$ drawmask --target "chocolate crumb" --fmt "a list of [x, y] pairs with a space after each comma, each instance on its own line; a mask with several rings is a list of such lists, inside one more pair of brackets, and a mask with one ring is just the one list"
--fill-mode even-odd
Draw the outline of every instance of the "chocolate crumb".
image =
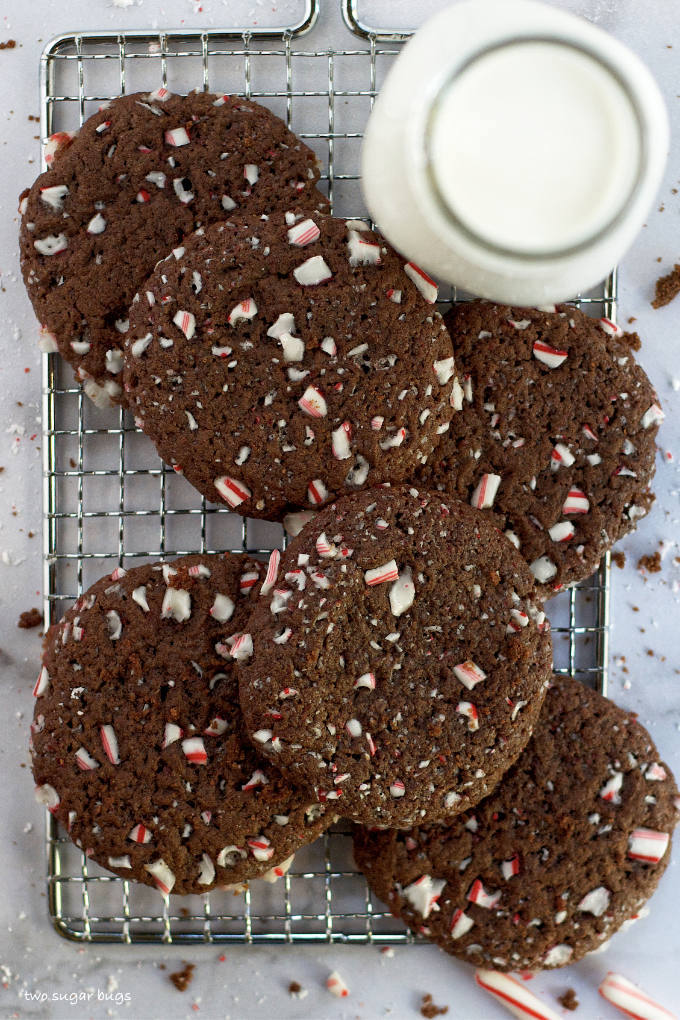
[[643, 556], [638, 560], [637, 569], [641, 570], [645, 570], [649, 573], [655, 573], [660, 572], [662, 568], [660, 551], [657, 551], [651, 555], [647, 555]]
[[655, 288], [655, 298], [651, 303], [653, 308], [660, 308], [670, 303], [680, 291], [680, 264], [675, 264], [671, 273], [661, 277], [656, 281]]
[[622, 569], [624, 568], [626, 559], [624, 552], [616, 550], [612, 552], [611, 557], [612, 562], [619, 568]]
[[73, 458], [69, 458], [69, 464], [72, 469], [76, 469], [77, 465], [76, 461]]
[[174, 972], [169, 975], [169, 979], [178, 991], [183, 992], [189, 987], [194, 975], [195, 965], [184, 961], [184, 968], [180, 971]]
[[308, 994], [308, 990], [302, 986], [298, 981], [291, 981], [288, 987], [288, 991], [291, 996], [298, 999], [304, 999]]
[[422, 1004], [420, 1010], [421, 1015], [427, 1019], [425, 1020], [431, 1020], [438, 1016], [448, 1014], [448, 1006], [438, 1006], [434, 1003], [431, 994], [425, 994], [422, 998]]
[[0, 50], [12, 49], [16, 48], [17, 43], [15, 39], [10, 39], [5, 42], [0, 42]]
[[17, 625], [20, 629], [30, 629], [41, 625], [43, 621], [43, 617], [37, 608], [34, 607], [30, 610], [21, 612]]
[[628, 324], [632, 324], [637, 321], [637, 318], [634, 316], [632, 316], [628, 318], [627, 322]]
[[569, 988], [560, 996], [558, 996], [558, 1002], [566, 1009], [572, 1011], [576, 1010], [578, 1008], [579, 1004], [576, 994], [573, 988]]

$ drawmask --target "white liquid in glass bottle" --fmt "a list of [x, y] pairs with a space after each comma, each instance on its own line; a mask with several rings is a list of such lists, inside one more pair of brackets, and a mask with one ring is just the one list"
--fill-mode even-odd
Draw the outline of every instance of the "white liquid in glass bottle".
[[663, 100], [650, 72], [623, 44], [584, 20], [533, 0], [465, 0], [433, 17], [406, 46], [388, 76], [369, 120], [362, 155], [363, 190], [371, 214], [391, 244], [428, 272], [482, 297], [524, 305], [554, 303], [586, 290], [604, 278], [634, 238], [656, 193], [668, 153], [668, 122]]

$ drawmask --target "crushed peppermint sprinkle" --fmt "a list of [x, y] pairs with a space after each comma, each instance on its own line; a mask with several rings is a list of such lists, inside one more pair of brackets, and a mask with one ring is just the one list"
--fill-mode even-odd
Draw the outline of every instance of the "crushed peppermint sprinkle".
[[278, 549], [274, 549], [270, 554], [265, 579], [260, 590], [260, 595], [266, 595], [271, 591], [276, 581], [281, 557], [281, 553]]
[[390, 581], [396, 581], [399, 576], [399, 571], [395, 560], [391, 560], [380, 566], [365, 571], [365, 581], [368, 586], [373, 586]]
[[587, 893], [577, 905], [577, 909], [591, 914], [596, 917], [602, 916], [609, 905], [611, 894], [604, 886], [599, 886]]
[[640, 424], [643, 429], [646, 429], [653, 425], [663, 422], [665, 415], [661, 408], [658, 404], [654, 403], [649, 408], [642, 417]]
[[258, 310], [257, 304], [253, 298], [250, 297], [243, 300], [233, 307], [228, 316], [228, 323], [233, 326], [238, 322], [242, 320], [250, 321], [254, 318]]
[[562, 465], [566, 467], [571, 467], [574, 463], [575, 459], [568, 446], [562, 443], [558, 442], [552, 451], [551, 456], [551, 469], [556, 470]]
[[309, 502], [315, 505], [320, 505], [327, 499], [329, 494], [328, 490], [324, 484], [320, 479], [315, 479], [308, 484], [307, 491]]
[[152, 839], [152, 835], [148, 828], [139, 822], [133, 828], [126, 838], [130, 841], [142, 844], [148, 844]]
[[253, 656], [253, 645], [252, 636], [248, 633], [242, 633], [233, 635], [227, 639], [227, 643], [230, 647], [231, 651], [231, 657], [238, 661], [245, 660]]
[[468, 730], [473, 733], [479, 729], [479, 721], [478, 712], [476, 706], [469, 702], [461, 701], [456, 705], [456, 712], [468, 719]]
[[62, 233], [58, 235], [50, 235], [34, 241], [34, 247], [41, 255], [50, 256], [60, 253], [68, 248], [68, 240], [65, 234]]
[[165, 862], [161, 858], [153, 862], [144, 865], [145, 869], [151, 874], [159, 890], [165, 895], [169, 895], [175, 883], [175, 875]]
[[287, 231], [288, 240], [291, 245], [299, 247], [303, 247], [313, 242], [319, 238], [320, 234], [320, 229], [312, 219], [306, 219], [296, 224]]
[[326, 401], [322, 393], [315, 386], [308, 386], [303, 395], [298, 401], [298, 405], [305, 413], [314, 418], [321, 418], [326, 416], [328, 410]]
[[347, 459], [351, 457], [351, 446], [350, 442], [352, 433], [352, 428], [349, 421], [344, 421], [339, 428], [333, 430], [331, 434], [332, 452], [334, 457], [339, 460]]
[[546, 365], [550, 368], [557, 368], [568, 358], [568, 351], [556, 349], [541, 341], [535, 341], [533, 345], [533, 354], [535, 358]]
[[220, 593], [216, 593], [213, 604], [209, 611], [211, 616], [218, 622], [222, 623], [227, 622], [233, 614], [235, 606], [233, 600], [228, 596]]
[[575, 534], [575, 528], [572, 522], [559, 522], [548, 529], [548, 534], [553, 542], [565, 542], [570, 540]]
[[252, 494], [250, 489], [243, 483], [229, 476], [220, 476], [214, 480], [215, 487], [223, 499], [232, 509], [238, 506], [249, 498]]
[[570, 515], [587, 513], [590, 508], [590, 503], [585, 493], [581, 490], [573, 487], [569, 491], [562, 508], [563, 515]]
[[486, 909], [494, 909], [500, 901], [502, 894], [500, 890], [490, 893], [486, 891], [480, 879], [475, 879], [467, 894], [467, 899], [471, 902]]
[[424, 298], [429, 303], [435, 303], [438, 296], [438, 288], [436, 284], [422, 269], [412, 262], [407, 262], [404, 266], [404, 271], [407, 276], [414, 284]]
[[451, 919], [450, 932], [450, 938], [457, 940], [467, 933], [474, 925], [474, 920], [464, 913], [462, 909], [458, 908], [454, 912]]
[[120, 765], [119, 747], [116, 735], [112, 724], [101, 725], [100, 731], [102, 743], [105, 753], [111, 763], [115, 765]]
[[541, 556], [534, 560], [530, 565], [530, 569], [534, 577], [539, 583], [544, 584], [553, 578], [557, 573], [557, 566], [546, 556]]
[[333, 971], [328, 977], [326, 981], [326, 987], [331, 994], [339, 998], [344, 998], [349, 996], [349, 991], [348, 987], [338, 971]]
[[184, 589], [177, 589], [168, 587], [165, 591], [161, 609], [161, 615], [162, 619], [173, 619], [179, 623], [186, 622], [191, 616], [191, 598], [189, 592]]
[[478, 509], [485, 509], [493, 507], [496, 495], [501, 482], [501, 476], [492, 473], [483, 474], [472, 495], [470, 502], [471, 506]]
[[184, 127], [180, 127], [173, 129], [169, 129], [165, 131], [164, 136], [166, 144], [176, 147], [180, 147], [189, 144], [190, 140], [188, 133]]
[[470, 660], [468, 660], [453, 667], [453, 672], [456, 677], [467, 689], [472, 690], [476, 684], [487, 679], [487, 674], [477, 664]]
[[670, 837], [668, 833], [642, 828], [638, 828], [633, 831], [629, 837], [628, 842], [629, 843], [627, 856], [631, 859], [647, 863], [658, 863], [663, 857], [669, 845]]
[[371, 672], [368, 672], [361, 675], [354, 683], [354, 689], [361, 688], [365, 688], [369, 690], [374, 690], [376, 687], [376, 681], [375, 674]]
[[599, 320], [602, 330], [608, 335], [614, 337], [619, 337], [623, 335], [623, 329], [611, 320], [603, 317]]
[[182, 749], [188, 761], [194, 764], [203, 765], [207, 765], [207, 753], [205, 749], [204, 740], [200, 737], [190, 737], [182, 740]]
[[317, 255], [310, 258], [293, 270], [294, 277], [299, 284], [303, 286], [310, 286], [322, 283], [332, 278], [332, 272], [321, 255]]
[[173, 322], [181, 331], [185, 335], [186, 339], [191, 339], [195, 333], [195, 316], [191, 312], [183, 310], [178, 310], [173, 317]]
[[406, 567], [394, 582], [390, 590], [389, 596], [391, 611], [394, 616], [400, 616], [410, 608], [414, 601], [415, 595], [415, 587], [412, 578], [412, 573], [410, 568]]
[[424, 874], [403, 889], [403, 895], [411, 905], [423, 918], [427, 919], [433, 910], [439, 910], [438, 901], [446, 885], [446, 879], [433, 879], [430, 875]]
[[85, 748], [81, 746], [75, 753], [76, 763], [82, 771], [91, 771], [99, 767], [99, 763], [93, 758]]
[[454, 372], [454, 358], [452, 356], [441, 360], [433, 362], [433, 367], [438, 380], [441, 385], [447, 384]]

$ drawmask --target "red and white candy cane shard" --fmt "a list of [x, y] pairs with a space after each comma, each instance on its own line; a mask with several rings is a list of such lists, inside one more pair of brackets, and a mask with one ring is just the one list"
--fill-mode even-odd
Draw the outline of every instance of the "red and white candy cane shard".
[[152, 839], [152, 835], [148, 828], [141, 823], [137, 823], [130, 832], [127, 837], [127, 840], [141, 844], [148, 844]]
[[187, 339], [191, 339], [195, 333], [195, 316], [191, 312], [184, 310], [178, 310], [173, 317], [173, 322], [183, 333]]
[[210, 723], [204, 730], [203, 733], [209, 736], [219, 736], [226, 732], [228, 725], [227, 720], [219, 716], [214, 716]]
[[349, 996], [349, 991], [348, 987], [338, 971], [333, 971], [328, 977], [326, 981], [326, 987], [330, 993], [339, 998], [344, 998]]
[[175, 883], [175, 875], [162, 858], [143, 866], [152, 876], [158, 889], [165, 895], [169, 895]]
[[41, 255], [48, 256], [52, 256], [60, 253], [68, 248], [68, 239], [65, 234], [61, 233], [57, 235], [49, 235], [43, 238], [36, 239], [34, 242], [34, 247]]
[[643, 429], [647, 429], [653, 425], [663, 422], [665, 415], [660, 406], [656, 403], [653, 403], [648, 409], [641, 418], [640, 424]]
[[303, 395], [298, 401], [298, 406], [309, 416], [315, 418], [321, 418], [326, 416], [328, 410], [326, 401], [322, 393], [315, 386], [308, 386]]
[[439, 910], [438, 901], [446, 884], [446, 880], [433, 878], [429, 875], [424, 874], [403, 889], [403, 895], [411, 905], [423, 918], [427, 919], [433, 910]]
[[75, 753], [76, 762], [81, 770], [86, 771], [90, 771], [99, 767], [99, 763], [93, 758], [85, 748], [81, 746]]
[[189, 144], [190, 140], [188, 133], [184, 127], [180, 127], [166, 130], [164, 135], [166, 144], [176, 147], [180, 147]]
[[386, 292], [386, 296], [395, 303], [400, 304], [402, 299], [402, 291], [394, 288], [389, 288]]
[[303, 286], [311, 286], [320, 284], [332, 278], [333, 273], [321, 255], [317, 255], [307, 260], [293, 270], [294, 277], [299, 284]]
[[667, 771], [658, 763], [654, 762], [648, 766], [645, 772], [645, 779], [648, 781], [665, 781], [668, 777]]
[[117, 738], [113, 726], [109, 724], [102, 725], [100, 730], [102, 743], [105, 753], [112, 764], [116, 765], [120, 764], [119, 749]]
[[365, 581], [368, 586], [375, 586], [387, 582], [396, 581], [399, 576], [399, 571], [395, 560], [393, 559], [380, 566], [365, 571]]
[[373, 431], [380, 431], [383, 425], [384, 421], [384, 416], [374, 416], [371, 420], [370, 424]]
[[69, 189], [67, 185], [62, 185], [40, 188], [40, 197], [43, 202], [55, 211], [61, 211], [65, 198], [69, 193]]
[[251, 633], [242, 633], [233, 635], [227, 639], [227, 643], [230, 647], [230, 653], [232, 658], [238, 661], [243, 661], [252, 657], [253, 651], [253, 643]]
[[331, 357], [335, 357], [337, 353], [337, 345], [335, 341], [332, 337], [328, 336], [321, 341], [320, 347], [323, 351]]
[[526, 612], [516, 609], [511, 609], [510, 613], [511, 617], [506, 629], [506, 633], [517, 633], [529, 624], [529, 616]]
[[433, 362], [433, 368], [438, 381], [441, 385], [445, 385], [454, 373], [454, 359], [452, 356], [444, 359]]
[[[338, 552], [337, 547], [332, 543], [328, 539], [324, 531], [316, 538], [316, 549], [319, 556], [323, 558], [335, 558]], [[295, 578], [299, 588], [300, 583], [304, 581], [305, 576], [301, 569], [290, 573], [300, 576], [299, 580]]]
[[371, 672], [368, 672], [363, 674], [355, 681], [354, 686], [355, 689], [360, 688], [365, 688], [369, 690], [375, 690], [376, 686], [376, 681], [375, 674]]
[[274, 549], [270, 554], [265, 579], [260, 590], [260, 595], [267, 595], [273, 588], [277, 578], [281, 556], [280, 550]]
[[413, 282], [426, 301], [429, 303], [435, 303], [438, 296], [438, 288], [436, 284], [422, 269], [412, 262], [407, 262], [404, 267], [404, 271], [409, 279]]
[[162, 748], [164, 749], [181, 738], [183, 734], [182, 728], [173, 723], [166, 723], [164, 729], [164, 738]]
[[513, 1015], [521, 1020], [562, 1020], [559, 1014], [545, 1004], [527, 988], [527, 986], [508, 974], [500, 973], [490, 970], [480, 969], [475, 972], [475, 981], [482, 988], [491, 994], [494, 998], [505, 1006]]
[[568, 351], [556, 349], [545, 343], [540, 341], [535, 341], [533, 345], [533, 354], [535, 358], [546, 365], [551, 369], [559, 367], [568, 358]]
[[228, 316], [228, 323], [233, 326], [238, 322], [244, 320], [249, 321], [253, 319], [257, 313], [258, 309], [256, 302], [253, 298], [247, 298], [236, 305], [230, 312]]
[[151, 102], [157, 101], [162, 102], [166, 101], [170, 96], [171, 94], [167, 88], [161, 86], [155, 90], [149, 93], [147, 98]]
[[494, 909], [500, 901], [502, 895], [501, 890], [490, 893], [486, 891], [480, 879], [476, 879], [468, 891], [467, 898], [470, 902], [486, 909]]
[[582, 430], [585, 436], [589, 439], [595, 442], [599, 441], [597, 436], [593, 429], [587, 424], [583, 424]]
[[349, 421], [344, 421], [339, 428], [332, 431], [331, 436], [332, 452], [334, 457], [339, 460], [348, 459], [351, 455], [351, 447], [350, 443], [352, 432], [352, 428]]
[[328, 490], [324, 484], [320, 479], [314, 479], [308, 484], [307, 491], [309, 502], [315, 505], [321, 505], [328, 497]]
[[573, 464], [575, 459], [568, 447], [562, 443], [557, 443], [551, 453], [551, 468], [556, 471], [560, 466], [569, 467]]
[[623, 773], [619, 771], [615, 771], [600, 790], [599, 795], [605, 801], [614, 805], [619, 805], [621, 802], [620, 792], [623, 785]]
[[610, 319], [604, 317], [599, 320], [601, 328], [608, 336], [619, 337], [623, 335], [623, 329]]
[[230, 476], [220, 476], [214, 480], [214, 486], [227, 504], [232, 509], [238, 506], [251, 497], [251, 490], [242, 482]]
[[618, 1009], [635, 1020], [677, 1020], [677, 1016], [652, 999], [638, 987], [620, 974], [610, 971], [600, 985], [598, 990], [600, 995]]
[[562, 508], [563, 515], [572, 515], [588, 513], [590, 507], [589, 500], [585, 493], [581, 490], [577, 488], [572, 488], [569, 491]]
[[476, 684], [483, 681], [487, 678], [487, 674], [475, 662], [468, 660], [453, 667], [453, 672], [456, 677], [467, 689], [472, 690]]
[[35, 787], [35, 798], [37, 802], [43, 805], [52, 813], [56, 811], [60, 803], [60, 797], [55, 788], [49, 784], [43, 784]]
[[202, 737], [190, 737], [182, 740], [182, 749], [188, 761], [193, 764], [202, 765], [207, 765], [207, 754]]
[[471, 703], [464, 701], [460, 701], [456, 707], [456, 712], [468, 719], [468, 731], [473, 732], [479, 729], [479, 721], [478, 712], [476, 706]]
[[48, 139], [44, 148], [44, 155], [45, 161], [48, 167], [52, 164], [59, 149], [67, 145], [71, 140], [73, 135], [67, 132], [61, 132], [53, 133]]
[[557, 543], [569, 541], [575, 535], [575, 527], [572, 522], [566, 521], [556, 523], [547, 530], [552, 541]]
[[259, 578], [258, 572], [250, 571], [252, 572], [247, 572], [242, 575], [239, 582], [239, 589], [242, 594], [246, 593], [255, 586]]
[[[396, 780], [390, 785], [389, 790], [390, 794], [393, 798], [398, 799], [405, 795], [405, 784], [400, 780]], [[367, 740], [369, 736], [367, 733]]]
[[44, 665], [40, 671], [33, 690], [33, 696], [37, 698], [45, 693], [49, 686], [50, 679], [48, 671]]
[[501, 862], [500, 869], [504, 879], [508, 880], [520, 873], [520, 861], [519, 857], [516, 853], [512, 858]]
[[466, 915], [462, 909], [458, 908], [454, 912], [451, 919], [450, 932], [449, 934], [451, 939], [456, 940], [466, 934], [474, 925], [473, 919]]
[[240, 787], [243, 792], [247, 792], [257, 787], [267, 785], [269, 782], [265, 773], [258, 769], [254, 771], [248, 781]]
[[[370, 733], [366, 732], [365, 735], [369, 751], [370, 756], [374, 757], [376, 753], [376, 746], [374, 742]], [[677, 809], [680, 810], [680, 808]]]
[[629, 845], [627, 854], [630, 859], [648, 863], [658, 863], [664, 856], [668, 847], [670, 837], [668, 833], [642, 828], [633, 831], [628, 840]]
[[274, 849], [270, 844], [270, 840], [263, 835], [247, 840], [247, 845], [255, 859], [259, 861], [269, 861], [274, 854]]
[[481, 509], [491, 508], [493, 506], [497, 492], [501, 482], [501, 476], [493, 473], [484, 473], [471, 496], [470, 503], [474, 508]]
[[221, 623], [228, 622], [232, 617], [235, 607], [233, 600], [228, 596], [218, 592], [215, 596], [213, 604], [208, 612], [216, 621]]
[[398, 617], [411, 608], [415, 598], [415, 587], [412, 578], [412, 573], [410, 568], [406, 567], [400, 574], [396, 581], [391, 585], [389, 596], [391, 611], [393, 615]]
[[349, 261], [351, 266], [366, 265], [380, 265], [381, 259], [380, 245], [363, 239], [359, 231], [354, 230], [350, 230], [347, 243], [349, 252]]
[[320, 234], [320, 229], [312, 219], [306, 219], [291, 227], [287, 232], [289, 243], [294, 246], [303, 247], [313, 242], [319, 238]]
[[297, 696], [299, 692], [298, 689], [290, 687], [285, 687], [280, 691], [278, 696], [280, 700], [283, 700]]

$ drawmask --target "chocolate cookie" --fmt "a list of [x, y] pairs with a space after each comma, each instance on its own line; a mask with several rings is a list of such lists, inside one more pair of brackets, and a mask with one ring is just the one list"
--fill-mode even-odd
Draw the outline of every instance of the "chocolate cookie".
[[32, 728], [33, 769], [39, 802], [45, 803], [89, 857], [120, 876], [156, 886], [164, 893], [203, 893], [218, 885], [231, 885], [265, 875], [327, 827], [324, 808], [283, 780], [274, 766], [262, 762], [245, 738], [233, 664], [249, 651], [250, 637], [243, 629], [264, 576], [262, 565], [243, 556], [188, 556], [171, 564], [138, 566], [127, 573], [119, 569], [90, 588], [47, 634]]
[[474, 805], [492, 789], [528, 741], [551, 675], [551, 644], [547, 620], [532, 600], [534, 592], [530, 571], [512, 545], [479, 514], [460, 503], [415, 490], [380, 488], [342, 499], [317, 515], [283, 553], [275, 586], [259, 603], [249, 624], [254, 646], [253, 657], [240, 668], [240, 698], [250, 738], [292, 781], [308, 788], [319, 800], [334, 801], [340, 814], [363, 823], [406, 827], [419, 821], [442, 819]]
[[150, 94], [139, 93], [114, 99], [88, 119], [74, 138], [62, 133], [48, 143], [49, 168], [21, 197], [21, 252], [23, 276], [36, 313], [42, 324], [48, 349], [57, 349], [74, 366], [90, 397], [102, 404], [121, 398], [122, 349], [131, 300], [158, 260], [180, 244], [183, 237], [202, 225], [224, 218], [233, 208], [247, 207], [254, 215], [299, 206], [311, 210], [328, 205], [315, 186], [320, 175], [315, 154], [297, 139], [270, 110], [242, 98], [193, 93], [185, 98], [160, 89]]
[[455, 379], [451, 342], [423, 278], [359, 221], [276, 213], [266, 220], [235, 218], [197, 233], [157, 268], [132, 306], [125, 358], [125, 383], [131, 408], [165, 460], [180, 467], [187, 479], [211, 501], [221, 501], [247, 515], [279, 520], [290, 507], [316, 506], [365, 485], [402, 480], [430, 455], [452, 415], [450, 400]]
[[648, 486], [654, 473], [655, 441], [662, 414], [651, 384], [633, 356], [640, 340], [604, 319], [598, 321], [567, 305], [553, 312], [476, 302], [455, 306], [446, 317], [456, 353], [458, 374], [463, 382], [462, 413], [455, 416], [436, 453], [418, 475], [420, 484], [439, 489], [483, 509], [492, 508], [502, 528], [528, 561], [544, 598], [593, 573], [604, 553], [648, 512], [653, 499]]
[[623, 924], [634, 919], [655, 888], [670, 859], [670, 837], [677, 820], [677, 789], [648, 733], [633, 716], [571, 678], [554, 677], [529, 746], [488, 798], [443, 826], [419, 827], [402, 833], [355, 829], [354, 856], [374, 892], [409, 925], [451, 953], [477, 966], [503, 971], [564, 966], [598, 947]]

